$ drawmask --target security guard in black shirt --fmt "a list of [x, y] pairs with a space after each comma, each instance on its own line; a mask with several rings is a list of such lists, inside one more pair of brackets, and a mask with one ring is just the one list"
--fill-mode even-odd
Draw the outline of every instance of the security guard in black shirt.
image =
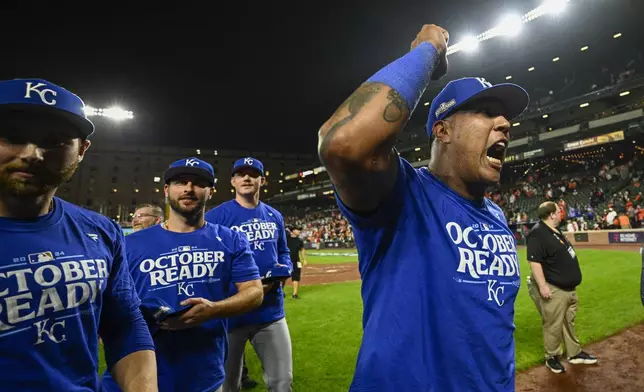
[[582, 277], [578, 259], [573, 247], [563, 234], [557, 229], [561, 221], [560, 208], [555, 202], [544, 202], [538, 209], [539, 222], [530, 231], [527, 236], [527, 253], [532, 275], [528, 277], [528, 286], [529, 292], [541, 316], [543, 329], [546, 366], [555, 373], [561, 373], [566, 371], [559, 358], [563, 355], [562, 340], [565, 345], [569, 364], [597, 364], [597, 358], [583, 351], [574, 331], [574, 322], [577, 310], [578, 299], [575, 289], [582, 282]]

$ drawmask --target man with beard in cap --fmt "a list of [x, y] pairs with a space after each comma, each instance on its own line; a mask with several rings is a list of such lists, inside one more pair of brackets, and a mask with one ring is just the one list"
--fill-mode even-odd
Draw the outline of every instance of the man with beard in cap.
[[[225, 227], [204, 221], [205, 204], [213, 196], [214, 170], [210, 164], [197, 158], [191, 157], [174, 162], [164, 174], [166, 199], [170, 206], [169, 219], [163, 223], [134, 233], [126, 237], [126, 248], [136, 289], [143, 302], [142, 310], [147, 319], [156, 347], [159, 391], [178, 392], [220, 391], [225, 377], [224, 364], [228, 344], [226, 336], [228, 327], [227, 318], [250, 311], [262, 303], [263, 295], [259, 272], [245, 236]], [[119, 391], [107, 374], [103, 384], [103, 391]]]
[[36, 79], [17, 79], [0, 82], [0, 248], [3, 252], [0, 256], [0, 351], [2, 355], [1, 389], [9, 391], [97, 391], [99, 387], [98, 366], [99, 332], [103, 339], [107, 366], [124, 391], [157, 391], [156, 370], [153, 342], [139, 308], [139, 301], [130, 276], [124, 250], [123, 233], [119, 226], [105, 217], [55, 197], [58, 186], [70, 180], [91, 144], [88, 138], [94, 131], [94, 126], [85, 116], [83, 101], [73, 93], [48, 81]]

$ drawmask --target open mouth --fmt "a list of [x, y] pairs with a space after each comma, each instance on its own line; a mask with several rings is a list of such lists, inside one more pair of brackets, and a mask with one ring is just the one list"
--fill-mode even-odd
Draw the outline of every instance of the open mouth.
[[507, 141], [501, 140], [490, 147], [487, 151], [486, 157], [489, 163], [494, 167], [500, 169], [502, 166], [505, 156], [507, 148]]

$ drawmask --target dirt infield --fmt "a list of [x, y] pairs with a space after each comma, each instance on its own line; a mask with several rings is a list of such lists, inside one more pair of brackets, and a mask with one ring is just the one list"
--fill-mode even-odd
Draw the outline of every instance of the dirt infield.
[[326, 264], [319, 264], [307, 265], [302, 270], [301, 286], [334, 283], [359, 280], [360, 278], [358, 267], [358, 263], [354, 262], [350, 263]]
[[565, 362], [566, 372], [558, 375], [553, 373], [544, 366], [539, 366], [518, 374], [516, 382], [516, 392], [577, 392], [612, 391], [639, 392], [644, 391], [644, 323], [600, 342], [588, 346], [584, 349], [598, 356], [600, 362], [596, 365], [572, 365]]

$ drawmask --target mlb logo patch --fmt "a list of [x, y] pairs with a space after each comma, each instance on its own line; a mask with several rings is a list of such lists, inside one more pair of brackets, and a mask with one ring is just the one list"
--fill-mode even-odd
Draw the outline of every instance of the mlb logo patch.
[[485, 223], [481, 222], [480, 225], [482, 231], [489, 231], [490, 229], [489, 225]]
[[50, 251], [45, 251], [43, 252], [31, 254], [28, 255], [30, 265], [31, 264], [36, 264], [50, 261], [54, 260], [54, 256], [52, 252]]
[[178, 251], [181, 252], [190, 251], [191, 249], [191, 247], [189, 246], [180, 246], [179, 248], [178, 246]]

